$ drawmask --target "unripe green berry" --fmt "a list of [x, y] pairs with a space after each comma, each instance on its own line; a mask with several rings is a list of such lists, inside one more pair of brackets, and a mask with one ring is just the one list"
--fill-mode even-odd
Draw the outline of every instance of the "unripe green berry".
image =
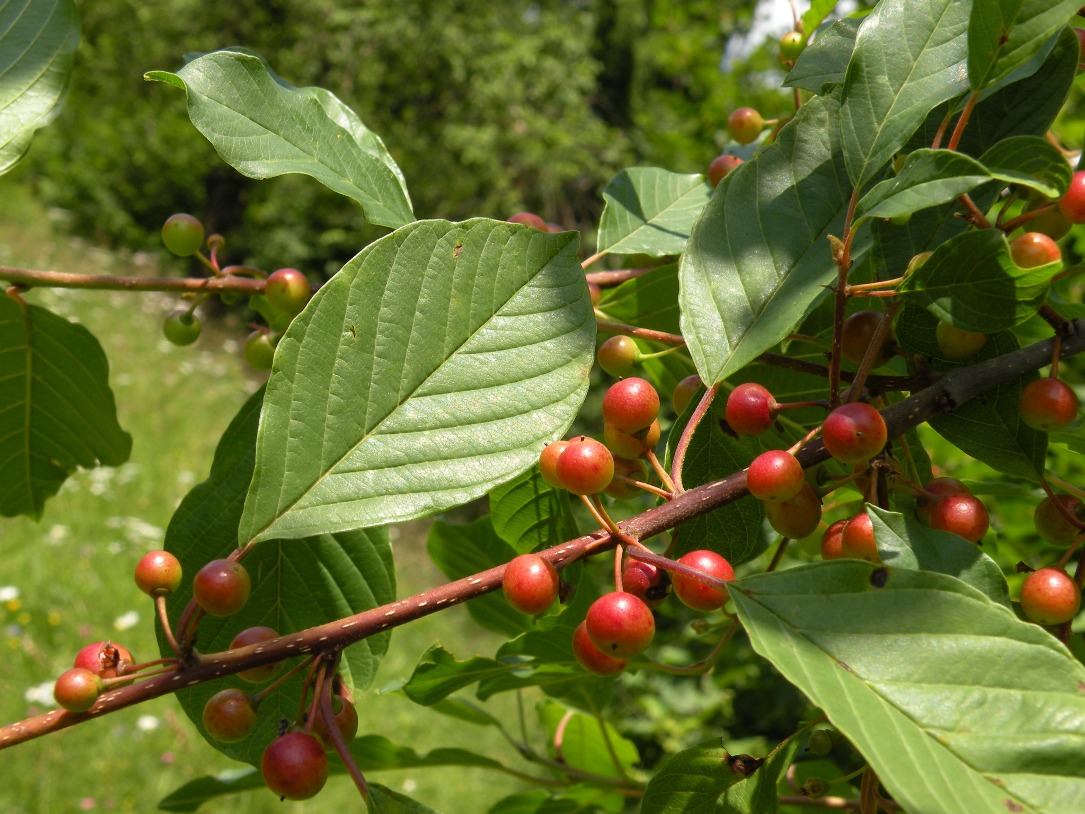
[[179, 308], [170, 312], [164, 321], [162, 330], [165, 338], [171, 343], [178, 346], [186, 346], [196, 342], [201, 332], [201, 323], [194, 313], [186, 308]]
[[204, 229], [201, 223], [193, 216], [185, 213], [179, 213], [169, 216], [163, 225], [161, 232], [163, 243], [168, 250], [177, 256], [189, 256], [195, 254], [203, 244], [204, 238]]

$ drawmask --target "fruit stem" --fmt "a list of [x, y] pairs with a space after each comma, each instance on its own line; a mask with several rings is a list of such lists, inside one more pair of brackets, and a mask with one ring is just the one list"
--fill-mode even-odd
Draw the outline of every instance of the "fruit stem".
[[264, 286], [262, 281], [248, 279], [234, 275], [206, 278], [166, 278], [88, 274], [34, 270], [4, 266], [0, 266], [0, 278], [16, 284], [31, 287], [72, 288], [97, 290], [184, 292], [207, 292], [211, 293], [234, 292], [245, 294], [261, 294]]
[[675, 484], [671, 477], [658, 459], [653, 450], [647, 448], [645, 455], [657, 475], [660, 479], [665, 490], [673, 495], [676, 490]]
[[777, 547], [769, 564], [766, 569], [766, 573], [773, 571], [777, 568], [789, 543], [791, 538], [786, 537], [782, 537]]
[[585, 259], [582, 263], [582, 268], [586, 269], [600, 259], [605, 256], [605, 252], [598, 252]]
[[665, 500], [672, 500], [673, 494], [652, 484], [630, 478], [623, 475], [616, 475], [614, 479], [619, 482], [628, 484], [634, 486], [650, 493]]
[[685, 339], [681, 335], [675, 334], [604, 320], [597, 320], [597, 330], [608, 333], [625, 334], [640, 338], [681, 346], [685, 346]]
[[853, 401], [860, 395], [876, 358], [881, 351], [889, 335], [893, 319], [903, 303], [898, 299], [886, 310], [872, 337], [857, 371], [855, 377], [844, 396], [844, 401]]
[[709, 672], [720, 657], [735, 634], [741, 626], [738, 619], [734, 617], [721, 638], [709, 653], [701, 660], [692, 664], [683, 666], [669, 665], [649, 659], [645, 659], [645, 666], [660, 672], [676, 675], [688, 676], [693, 675], [699, 675]]
[[983, 229], [990, 229], [991, 226], [983, 212], [976, 206], [969, 195], [965, 194], [958, 198], [969, 214], [968, 219], [977, 227]]
[[890, 288], [894, 288], [904, 280], [904, 276], [889, 280], [872, 282], [863, 284], [849, 285], [847, 291], [849, 296], [855, 296], [857, 292], [875, 291]]
[[[974, 91], [967, 100], [947, 145], [947, 150], [957, 150], [961, 138], [975, 106], [979, 99], [979, 93]], [[989, 228], [986, 224], [983, 228]], [[983, 223], [987, 224], [985, 218]]]
[[614, 286], [627, 281], [644, 275], [658, 267], [642, 267], [640, 268], [633, 268], [591, 272], [585, 275], [586, 280], [590, 283], [594, 283], [602, 287]]
[[638, 364], [645, 360], [663, 357], [678, 351], [682, 350], [683, 345], [675, 345], [675, 346], [656, 352], [644, 354], [640, 354], [636, 360]]
[[[338, 722], [335, 716], [331, 695], [332, 681], [326, 681], [322, 687], [319, 696], [319, 712], [324, 722], [326, 731], [335, 749], [364, 800], [368, 800], [370, 794], [368, 785], [345, 740]], [[335, 670], [337, 658], [328, 663], [326, 670]]]
[[256, 706], [285, 683], [290, 678], [304, 669], [311, 668], [312, 664], [316, 657], [300, 661], [286, 672], [278, 677], [270, 684], [253, 693], [250, 697], [254, 706]]
[[585, 495], [580, 495], [582, 500], [602, 529], [617, 537], [623, 534], [605, 510], [598, 495], [589, 496]]
[[156, 614], [164, 637], [167, 641], [171, 648], [178, 657], [182, 656], [182, 651], [175, 637], [169, 622], [168, 614], [166, 604], [166, 597], [163, 593], [154, 597], [154, 605], [156, 610]]
[[853, 218], [859, 195], [859, 189], [854, 187], [848, 203], [841, 240], [830, 237], [830, 244], [832, 248], [832, 256], [838, 267], [837, 282], [834, 299], [833, 339], [829, 370], [829, 400], [830, 408], [836, 407], [840, 402], [839, 389], [842, 352], [842, 339], [847, 299], [847, 281], [850, 268], [850, 246], [854, 236], [852, 229]]
[[877, 802], [876, 798], [877, 784], [877, 778], [869, 764], [863, 771], [860, 789], [860, 814], [877, 814]]
[[1023, 225], [1036, 218], [1054, 209], [1055, 204], [1051, 203], [1022, 213], [1016, 217], [1001, 223], [997, 223], [997, 228], [1008, 234], [1018, 227]]
[[675, 449], [671, 464], [671, 477], [673, 485], [672, 493], [679, 494], [685, 491], [682, 479], [682, 473], [685, 456], [694, 433], [708, 411], [719, 389], [719, 383], [715, 383], [706, 390], [686, 425], [683, 429]]

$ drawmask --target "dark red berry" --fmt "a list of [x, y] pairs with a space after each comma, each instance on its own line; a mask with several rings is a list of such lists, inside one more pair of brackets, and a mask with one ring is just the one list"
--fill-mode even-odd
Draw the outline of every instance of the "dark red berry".
[[868, 460], [882, 451], [887, 439], [887, 429], [881, 414], [871, 405], [860, 402], [852, 402], [840, 406], [831, 412], [824, 422], [822, 430], [822, 440], [826, 449], [832, 457], [845, 463], [856, 463]]
[[[267, 626], [254, 626], [241, 631], [233, 638], [228, 649], [236, 649], [266, 642], [279, 638], [279, 632]], [[267, 664], [242, 671], [237, 674], [240, 679], [253, 683], [262, 683], [268, 681], [280, 671], [281, 665], [280, 661]]]
[[972, 542], [978, 543], [987, 532], [989, 525], [989, 514], [983, 502], [971, 495], [946, 495], [933, 503], [929, 510], [929, 524], [931, 528], [954, 533]]
[[763, 504], [766, 516], [774, 530], [783, 536], [794, 539], [801, 539], [814, 533], [821, 519], [822, 511], [822, 502], [814, 489], [807, 482], [795, 497], [785, 501], [767, 502]]
[[660, 405], [659, 396], [653, 385], [646, 380], [636, 377], [628, 377], [614, 384], [604, 394], [602, 405], [602, 413], [604, 421], [615, 429], [625, 433], [635, 433], [648, 428], [657, 418]]
[[575, 494], [584, 495], [593, 495], [603, 491], [610, 485], [614, 474], [614, 463], [612, 454], [605, 445], [591, 438], [581, 436], [572, 440], [557, 459], [556, 472], [558, 480], [562, 487]]
[[203, 725], [209, 736], [223, 743], [235, 743], [245, 739], [252, 732], [256, 722], [256, 711], [248, 695], [240, 689], [228, 688], [216, 693], [206, 702], [202, 715]]
[[868, 513], [864, 511], [850, 518], [843, 527], [841, 533], [841, 551], [845, 557], [875, 562], [881, 561], [877, 547], [872, 522]]
[[1029, 232], [1016, 237], [1010, 244], [1010, 252], [1013, 262], [1022, 269], [1028, 269], [1056, 262], [1061, 260], [1061, 251], [1055, 241], [1045, 234], [1038, 232]]
[[628, 558], [623, 565], [622, 576], [623, 589], [642, 600], [650, 608], [656, 608], [666, 599], [671, 581], [666, 572], [644, 561]]
[[1085, 223], [1085, 171], [1079, 171], [1074, 173], [1067, 192], [1060, 198], [1057, 205], [1060, 212], [1074, 223]]
[[521, 212], [515, 214], [508, 218], [508, 223], [521, 224], [531, 227], [543, 232], [549, 232], [549, 225], [539, 216], [529, 212]]
[[846, 555], [843, 550], [842, 541], [842, 533], [844, 526], [848, 523], [848, 519], [834, 521], [823, 534], [821, 541], [821, 555], [824, 560], [828, 560], [844, 558]]
[[1022, 389], [1020, 400], [1020, 419], [1028, 426], [1036, 430], [1045, 431], [1057, 430], [1069, 425], [1076, 419], [1080, 407], [1076, 392], [1060, 379], [1047, 377], [1032, 381]]
[[[844, 322], [841, 335], [841, 353], [844, 359], [858, 367], [867, 353], [883, 319], [883, 313], [875, 310], [861, 310], [850, 315]], [[887, 337], [882, 337], [874, 356], [873, 367], [879, 367], [889, 360]]]
[[767, 501], [778, 501], [791, 499], [801, 491], [805, 483], [804, 472], [801, 465], [791, 453], [781, 450], [769, 450], [758, 455], [751, 463], [747, 472], [747, 487], [751, 494], [759, 499]]
[[672, 404], [676, 415], [682, 415], [692, 399], [702, 385], [700, 378], [696, 375], [692, 375], [684, 378], [677, 383], [672, 394]]
[[294, 268], [283, 268], [275, 271], [267, 278], [264, 295], [272, 307], [292, 316], [301, 312], [311, 297], [311, 291], [309, 281], [304, 273]]
[[744, 162], [737, 156], [729, 154], [722, 154], [713, 160], [709, 166], [707, 175], [710, 185], [714, 188], [729, 174]]
[[204, 611], [210, 615], [219, 617], [231, 615], [241, 609], [248, 599], [251, 589], [251, 581], [247, 570], [237, 561], [226, 559], [216, 559], [203, 566], [196, 575], [193, 581], [193, 595], [196, 602]]
[[732, 137], [740, 144], [749, 144], [757, 139], [765, 125], [764, 119], [758, 111], [749, 107], [742, 107], [733, 111], [728, 118], [728, 129]]
[[68, 711], [77, 712], [82, 712], [91, 708], [101, 694], [103, 687], [101, 677], [90, 670], [83, 668], [77, 667], [65, 671], [57, 680], [54, 686], [54, 698], [59, 705]]
[[539, 465], [541, 475], [547, 482], [556, 487], [564, 489], [557, 474], [557, 460], [571, 442], [567, 440], [559, 440], [551, 443], [546, 446], [540, 456]]
[[74, 662], [74, 667], [87, 669], [105, 679], [110, 679], [127, 674], [136, 663], [131, 652], [124, 646], [108, 641], [100, 641], [86, 645], [78, 652]]
[[590, 672], [602, 676], [609, 676], [621, 672], [627, 666], [628, 660], [613, 657], [601, 651], [592, 641], [588, 634], [586, 622], [581, 622], [575, 630], [572, 639], [572, 647], [574, 655], [579, 664]]
[[1027, 618], [1042, 625], [1058, 625], [1073, 619], [1080, 607], [1081, 593], [1074, 581], [1064, 570], [1054, 567], [1046, 567], [1030, 573], [1026, 578], [1021, 588], [1020, 601], [1022, 610]]
[[760, 435], [772, 427], [777, 407], [777, 403], [769, 391], [762, 385], [752, 382], [739, 384], [729, 395], [725, 410], [726, 419], [729, 425], [738, 435], [747, 436]]
[[275, 739], [264, 751], [261, 763], [261, 769], [264, 782], [273, 793], [285, 799], [296, 800], [308, 799], [316, 795], [325, 785], [328, 774], [328, 763], [324, 747], [314, 735], [304, 732], [290, 732]]

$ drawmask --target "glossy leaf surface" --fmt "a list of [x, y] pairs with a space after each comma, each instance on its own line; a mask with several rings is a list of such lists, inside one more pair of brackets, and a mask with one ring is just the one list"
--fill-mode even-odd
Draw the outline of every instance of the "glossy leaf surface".
[[1075, 0], [972, 0], [969, 27], [968, 70], [969, 81], [973, 90], [978, 91], [995, 84], [1021, 67], [1038, 54], [1070, 19], [1081, 5]]
[[360, 528], [424, 516], [478, 497], [535, 464], [543, 446], [567, 430], [583, 400], [594, 355], [594, 324], [588, 291], [576, 253], [575, 233], [547, 234], [522, 226], [477, 218], [460, 224], [431, 220], [410, 225], [370, 245], [322, 288], [294, 321], [278, 345], [261, 419], [256, 469], [240, 531], [243, 540], [306, 536], [315, 532]]
[[598, 251], [616, 254], [644, 253], [653, 256], [677, 255], [683, 251], [691, 229], [712, 192], [701, 174], [683, 175], [656, 168], [639, 167], [623, 170], [609, 182], [603, 193], [606, 202], [599, 226]]

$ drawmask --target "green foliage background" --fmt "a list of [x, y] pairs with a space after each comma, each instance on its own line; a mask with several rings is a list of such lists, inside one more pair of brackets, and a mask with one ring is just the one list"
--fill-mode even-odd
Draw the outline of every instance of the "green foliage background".
[[602, 207], [601, 188], [622, 166], [653, 165], [683, 172], [702, 172], [727, 143], [725, 116], [737, 104], [759, 104], [767, 116], [786, 112], [787, 96], [771, 89], [782, 77], [769, 43], [732, 75], [718, 69], [727, 41], [749, 25], [754, 3], [737, 0], [549, 0], [482, 4], [459, 0], [388, 3], [378, 0], [311, 0], [305, 3], [214, 4], [177, 0], [168, 9], [131, 0], [79, 2], [82, 32], [68, 105], [56, 123], [40, 134], [18, 176], [33, 186], [47, 204], [70, 212], [75, 230], [103, 244], [156, 249], [161, 222], [174, 211], [191, 211], [227, 238], [229, 259], [273, 268], [286, 264], [329, 275], [380, 233], [338, 196], [300, 176], [259, 183], [242, 177], [223, 163], [189, 123], [180, 95], [142, 78], [147, 70], [177, 70], [183, 55], [241, 44], [262, 53], [282, 76], [296, 86], [321, 85], [336, 94], [382, 137], [406, 176], [418, 217], [459, 220], [478, 215], [502, 218], [526, 208], [570, 228], [591, 228]]

